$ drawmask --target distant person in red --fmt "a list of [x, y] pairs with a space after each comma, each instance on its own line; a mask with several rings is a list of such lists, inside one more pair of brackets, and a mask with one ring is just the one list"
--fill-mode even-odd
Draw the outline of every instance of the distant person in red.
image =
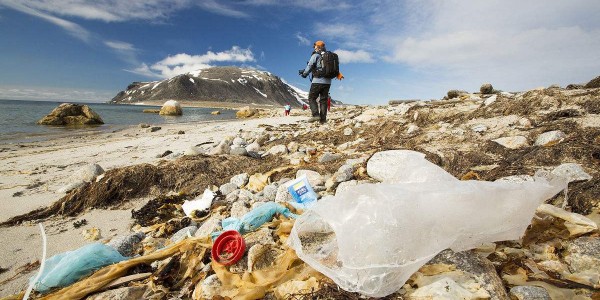
[[332, 99], [330, 94], [328, 92], [327, 106], [327, 110], [330, 111], [331, 109], [331, 105]]
[[285, 116], [289, 116], [290, 115], [291, 107], [289, 104], [286, 104], [284, 107], [284, 114]]
[[303, 110], [307, 110], [308, 108], [308, 106], [305, 102], [303, 105]]

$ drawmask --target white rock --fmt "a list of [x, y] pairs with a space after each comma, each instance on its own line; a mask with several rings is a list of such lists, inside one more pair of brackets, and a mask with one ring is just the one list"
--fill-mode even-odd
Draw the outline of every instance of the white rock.
[[344, 129], [343, 133], [345, 136], [349, 136], [353, 134], [353, 130], [350, 128], [348, 127]]
[[195, 237], [203, 237], [207, 236], [218, 229], [220, 226], [221, 221], [224, 217], [220, 215], [213, 215], [203, 223], [202, 224], [194, 234]]
[[290, 142], [287, 146], [288, 151], [291, 152], [297, 152], [299, 148], [299, 144], [295, 142], [291, 141], [293, 142]]
[[355, 168], [353, 165], [349, 165], [345, 164], [340, 167], [336, 172], [333, 177], [336, 183], [339, 183], [347, 181], [353, 178], [353, 174], [355, 170]]
[[518, 149], [526, 147], [530, 146], [529, 145], [529, 143], [526, 137], [522, 136], [514, 136], [510, 137], [504, 137], [492, 140], [493, 141], [499, 144], [504, 147], [511, 149]]
[[271, 147], [267, 152], [268, 154], [275, 155], [284, 155], [288, 153], [288, 149], [287, 149], [286, 145], [278, 145]]
[[81, 186], [85, 184], [85, 182], [81, 180], [77, 180], [77, 181], [69, 183], [63, 186], [57, 190], [57, 192], [62, 193], [66, 193]]
[[444, 277], [435, 282], [415, 290], [410, 296], [411, 298], [422, 299], [450, 300], [459, 299], [465, 300], [478, 299], [489, 299], [490, 295], [483, 289], [478, 289], [476, 293], [471, 292], [460, 285], [450, 278]]
[[202, 154], [202, 151], [198, 148], [194, 146], [192, 146], [188, 148], [184, 153], [185, 156], [192, 156]]
[[249, 174], [247, 173], [243, 173], [234, 176], [230, 179], [230, 183], [236, 184], [235, 185], [239, 188], [240, 188], [248, 183], [249, 178]]
[[315, 171], [310, 170], [306, 170], [300, 169], [302, 170], [298, 170], [296, 174], [296, 178], [298, 178], [304, 175], [306, 176], [309, 182], [309, 183], [312, 187], [320, 185], [323, 185], [325, 181], [322, 175], [319, 173]]
[[270, 184], [264, 187], [263, 192], [263, 196], [269, 200], [270, 201], [274, 201], [276, 197], [278, 189], [278, 187], [277, 185], [273, 183], [274, 184]]
[[419, 126], [418, 126], [414, 124], [410, 124], [406, 132], [408, 134], [410, 134], [418, 132], [420, 130]]
[[319, 163], [322, 163], [334, 161], [340, 159], [342, 156], [339, 154], [332, 153], [328, 152], [326, 152], [318, 159]]
[[558, 131], [552, 131], [546, 132], [538, 136], [535, 142], [536, 147], [537, 146], [551, 146], [557, 144], [561, 142], [566, 138], [566, 134], [561, 131], [557, 130]]
[[290, 194], [286, 185], [286, 183], [282, 183], [277, 189], [277, 194], [276, 192], [275, 202], [282, 203], [293, 201], [293, 198], [291, 194]]
[[261, 228], [245, 235], [244, 238], [247, 248], [249, 248], [255, 245], [262, 245], [275, 244], [270, 228], [263, 227]]
[[230, 214], [231, 217], [240, 218], [250, 211], [250, 209], [246, 204], [244, 201], [237, 201], [233, 203], [231, 207]]
[[174, 100], [167, 100], [163, 105], [160, 110], [159, 114], [162, 115], [182, 115], [182, 109], [180, 103]]
[[484, 132], [488, 130], [488, 127], [482, 124], [478, 124], [471, 127], [471, 130], [475, 132], [480, 133]]
[[246, 146], [246, 148], [245, 148], [247, 152], [256, 152], [260, 151], [260, 146], [256, 141]]
[[525, 128], [531, 128], [532, 126], [532, 121], [527, 118], [522, 118], [518, 120], [518, 125]]
[[118, 300], [139, 299], [143, 299], [143, 296], [146, 291], [147, 287], [145, 286], [133, 286], [131, 287], [124, 287], [110, 290], [92, 295], [84, 299], [91, 300]]
[[184, 228], [183, 228], [178, 231], [171, 237], [171, 241], [175, 243], [185, 239], [189, 236], [193, 236], [198, 229], [196, 226], [189, 226]]
[[484, 101], [484, 105], [487, 106], [493, 103], [497, 100], [497, 95], [494, 95], [488, 98]]
[[232, 183], [225, 183], [219, 187], [220, 192], [221, 190], [222, 195], [226, 195], [238, 189], [238, 187], [236, 184]]
[[232, 142], [233, 144], [233, 145], [245, 147], [247, 144], [246, 140], [242, 139], [244, 138], [237, 137], [235, 138], [234, 138]]
[[574, 163], [566, 163], [562, 164], [551, 171], [552, 174], [568, 179], [568, 182], [581, 181], [591, 180], [592, 176], [585, 172], [581, 166], [581, 165]]
[[95, 177], [100, 175], [104, 173], [103, 169], [100, 165], [96, 164], [89, 164], [77, 170], [71, 177], [74, 180], [80, 180], [85, 182], [89, 182], [93, 181]]
[[247, 151], [244, 147], [236, 146], [231, 146], [231, 148], [229, 152], [230, 155], [234, 155], [245, 156], [249, 153]]
[[203, 299], [213, 299], [214, 296], [219, 296], [221, 292], [222, 283], [220, 281], [217, 275], [213, 274], [209, 276], [202, 282], [201, 287], [202, 295]]
[[209, 155], [214, 155], [229, 154], [230, 148], [228, 144], [229, 143], [225, 143], [221, 142], [215, 147], [209, 151]]
[[510, 289], [510, 295], [511, 299], [522, 300], [550, 300], [552, 299], [549, 294], [547, 290], [541, 287], [533, 286], [515, 286]]

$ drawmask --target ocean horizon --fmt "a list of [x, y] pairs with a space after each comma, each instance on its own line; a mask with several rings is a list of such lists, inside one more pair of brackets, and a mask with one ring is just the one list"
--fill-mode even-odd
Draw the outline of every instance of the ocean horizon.
[[[161, 106], [97, 103], [66, 101], [20, 100], [0, 99], [0, 144], [12, 144], [47, 140], [57, 137], [73, 135], [82, 135], [116, 131], [143, 123], [152, 125], [199, 122], [219, 121], [235, 119], [236, 110], [222, 109], [220, 115], [211, 115], [215, 108], [183, 107], [183, 116], [163, 116], [152, 113], [143, 113], [144, 109], [155, 109]], [[106, 124], [100, 125], [74, 126], [55, 126], [39, 125], [35, 123], [48, 114], [61, 103], [74, 103], [87, 105], [95, 112], [99, 114]]]

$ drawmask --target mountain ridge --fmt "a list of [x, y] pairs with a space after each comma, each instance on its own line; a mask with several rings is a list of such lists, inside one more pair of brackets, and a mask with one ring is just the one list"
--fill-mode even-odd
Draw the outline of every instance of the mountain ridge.
[[252, 69], [235, 67], [213, 67], [183, 74], [159, 81], [141, 82], [134, 82], [128, 85], [126, 91], [121, 91], [108, 102], [115, 104], [134, 104], [146, 101], [157, 101], [176, 100], [202, 103], [203, 102], [215, 102], [244, 104], [269, 105], [280, 106], [289, 104], [295, 107], [300, 107], [307, 102], [308, 93], [287, 83], [279, 77], [269, 72]]

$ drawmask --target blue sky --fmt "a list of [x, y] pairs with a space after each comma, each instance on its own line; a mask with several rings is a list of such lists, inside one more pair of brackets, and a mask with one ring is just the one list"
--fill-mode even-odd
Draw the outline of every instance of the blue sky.
[[233, 65], [250, 67], [274, 73], [293, 85], [308, 91], [310, 83], [297, 75], [297, 70], [305, 67], [315, 40], [325, 40], [328, 49], [338, 53], [346, 80], [333, 82], [332, 91], [334, 98], [353, 104], [383, 104], [392, 99], [440, 99], [450, 88], [476, 92], [482, 83], [491, 82], [495, 88], [507, 91], [520, 91], [553, 84], [585, 83], [600, 74], [600, 1], [592, 0], [486, 0], [442, 0], [342, 1], [314, 0], [300, 1], [278, 0], [195, 1], [191, 0], [0, 0], [0, 99], [62, 100], [103, 102], [109, 100], [133, 81], [152, 81], [211, 66]]

